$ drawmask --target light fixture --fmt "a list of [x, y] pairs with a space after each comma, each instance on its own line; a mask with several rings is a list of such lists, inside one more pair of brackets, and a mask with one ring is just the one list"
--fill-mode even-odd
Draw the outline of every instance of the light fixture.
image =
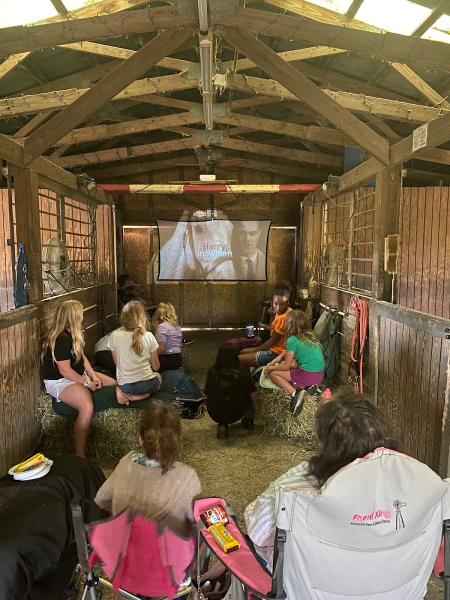
[[201, 84], [203, 93], [207, 94], [212, 92], [212, 39], [208, 36], [202, 37], [200, 39], [200, 53], [201, 75]]
[[207, 0], [198, 0], [199, 29], [201, 33], [205, 33], [209, 30], [208, 19], [208, 7]]
[[208, 131], [212, 130], [214, 126], [213, 113], [213, 100], [212, 96], [208, 96], [208, 97], [203, 99], [204, 117], [205, 123], [205, 127]]

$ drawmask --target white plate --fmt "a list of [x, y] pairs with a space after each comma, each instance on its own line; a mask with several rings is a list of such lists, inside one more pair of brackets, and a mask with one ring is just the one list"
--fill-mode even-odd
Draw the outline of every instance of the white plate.
[[14, 466], [9, 469], [8, 474], [13, 476], [16, 475], [20, 475], [22, 474], [27, 476], [33, 473], [33, 474], [38, 472], [42, 470], [46, 467], [47, 461], [48, 459], [44, 457], [44, 460], [35, 465], [34, 467], [26, 469], [25, 471], [18, 471], [16, 470], [20, 463], [19, 464]]
[[26, 481], [42, 477], [48, 473], [50, 469], [53, 464], [53, 460], [47, 459], [45, 463], [41, 465], [39, 465], [36, 469], [32, 469], [28, 471], [17, 473], [13, 473], [13, 479], [20, 481]]

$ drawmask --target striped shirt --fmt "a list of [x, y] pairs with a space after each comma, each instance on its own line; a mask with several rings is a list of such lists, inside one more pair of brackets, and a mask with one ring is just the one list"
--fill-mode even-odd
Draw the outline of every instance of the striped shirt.
[[314, 497], [320, 493], [320, 489], [316, 486], [313, 478], [307, 476], [308, 462], [305, 461], [292, 468], [270, 484], [268, 488], [255, 500], [246, 507], [244, 517], [248, 534], [254, 545], [257, 552], [271, 567], [272, 563], [274, 539], [275, 535], [278, 491], [281, 488], [287, 488], [301, 491], [302, 495]]

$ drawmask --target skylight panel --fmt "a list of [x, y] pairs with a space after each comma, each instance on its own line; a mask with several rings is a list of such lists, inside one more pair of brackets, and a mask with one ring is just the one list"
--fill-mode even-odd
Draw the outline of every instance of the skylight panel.
[[0, 0], [0, 28], [23, 25], [27, 25], [48, 18], [53, 17], [58, 14], [50, 0]]
[[328, 9], [337, 12], [341, 14], [345, 14], [352, 3], [352, 0], [308, 0], [312, 3]]
[[422, 6], [408, 0], [365, 0], [355, 16], [356, 19], [388, 31], [405, 35], [411, 35], [415, 30], [431, 13], [431, 9]]
[[428, 39], [441, 42], [450, 43], [450, 16], [445, 14], [444, 14], [426, 31], [422, 37]]

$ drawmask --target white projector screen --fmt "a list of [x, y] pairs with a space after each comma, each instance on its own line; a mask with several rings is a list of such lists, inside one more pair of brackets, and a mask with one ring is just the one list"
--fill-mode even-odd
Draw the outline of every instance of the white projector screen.
[[271, 221], [236, 221], [215, 219], [198, 221], [157, 221], [159, 236], [159, 280], [224, 280], [231, 281], [238, 280], [265, 281], [267, 277], [267, 242]]

